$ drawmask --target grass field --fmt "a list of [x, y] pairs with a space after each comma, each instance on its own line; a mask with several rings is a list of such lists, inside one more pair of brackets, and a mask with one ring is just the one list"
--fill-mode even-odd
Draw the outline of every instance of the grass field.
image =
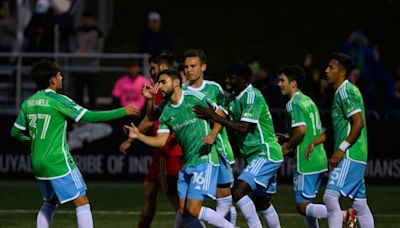
[[[143, 198], [142, 195], [142, 185], [139, 183], [101, 182], [87, 182], [89, 190], [88, 195], [91, 202], [95, 227], [102, 228], [136, 227], [140, 212]], [[33, 181], [17, 182], [8, 181], [0, 183], [0, 227], [15, 228], [35, 227], [35, 224], [37, 211], [41, 205], [41, 197], [38, 189]], [[377, 187], [371, 186], [367, 188], [368, 201], [375, 218], [376, 227], [400, 227], [400, 187]], [[293, 196], [290, 185], [278, 186], [278, 192], [273, 198], [273, 203], [279, 214], [282, 227], [304, 227], [302, 218], [296, 214], [293, 204]], [[173, 227], [175, 214], [164, 196], [160, 193], [158, 208], [158, 212], [154, 219], [152, 227]], [[54, 218], [52, 227], [63, 228], [76, 227], [76, 221], [75, 212], [71, 204], [59, 206]], [[238, 227], [247, 227], [243, 217], [239, 213], [238, 220]], [[346, 207], [350, 205], [348, 201], [343, 201], [341, 206]], [[321, 227], [327, 227], [326, 221], [320, 221]], [[206, 202], [208, 205], [213, 206], [213, 202]], [[321, 203], [321, 197], [317, 199]]]

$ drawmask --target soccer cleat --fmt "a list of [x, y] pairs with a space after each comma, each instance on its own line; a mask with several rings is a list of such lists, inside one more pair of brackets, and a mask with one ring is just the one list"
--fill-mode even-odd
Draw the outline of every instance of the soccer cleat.
[[344, 218], [344, 222], [346, 226], [346, 227], [351, 228], [355, 228], [356, 226], [357, 219], [356, 216], [355, 210], [352, 208], [348, 208], [350, 209], [345, 210]]

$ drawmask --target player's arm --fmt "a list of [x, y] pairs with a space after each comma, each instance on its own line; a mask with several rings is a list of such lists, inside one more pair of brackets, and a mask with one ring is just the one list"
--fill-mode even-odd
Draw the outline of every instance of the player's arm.
[[155, 83], [154, 85], [150, 84], [144, 84], [141, 90], [142, 95], [147, 99], [146, 106], [146, 111], [148, 118], [150, 121], [154, 121], [158, 119], [160, 117], [166, 101], [161, 102], [160, 105], [156, 105], [155, 102], [156, 95], [158, 91], [159, 83]]
[[[154, 122], [149, 120], [147, 116], [145, 116], [141, 122], [139, 124], [138, 128], [141, 133], [144, 133], [148, 131], [154, 124]], [[126, 154], [126, 151], [136, 139], [134, 139], [129, 137], [123, 142], [122, 142], [119, 148], [121, 153]], [[127, 132], [126, 132], [127, 134], [129, 133]]]
[[140, 114], [140, 111], [135, 104], [131, 104], [121, 108], [115, 109], [107, 111], [92, 111], [86, 110], [88, 111], [84, 111], [80, 112], [83, 113], [81, 119], [87, 122], [94, 123], [99, 122], [103, 122], [111, 120], [120, 118], [126, 116], [126, 115], [137, 116]]
[[129, 138], [133, 139], [137, 139], [150, 146], [160, 148], [164, 146], [167, 141], [170, 134], [171, 133], [165, 132], [161, 132], [157, 134], [158, 135], [154, 137], [152, 136], [147, 136], [140, 132], [138, 128], [132, 123], [131, 122], [131, 126], [125, 125], [124, 127], [129, 133]]
[[[218, 122], [214, 122], [212, 130], [210, 134], [205, 137], [204, 142], [207, 144], [214, 144], [215, 140], [217, 136], [222, 130], [223, 126], [219, 123]], [[224, 113], [221, 109], [218, 109], [214, 112], [218, 115], [224, 118], [225, 118], [225, 114]]]
[[255, 123], [246, 122], [242, 121], [235, 121], [227, 119], [225, 116], [218, 115], [211, 106], [207, 107], [202, 107], [198, 105], [194, 106], [194, 110], [199, 118], [204, 119], [209, 119], [219, 123], [224, 126], [230, 128], [239, 132], [244, 133], [254, 130], [256, 125]]
[[310, 158], [310, 156], [315, 147], [316, 146], [322, 143], [326, 142], [327, 136], [327, 132], [329, 132], [330, 128], [329, 128], [322, 133], [310, 143], [310, 145], [306, 148], [305, 155], [306, 159], [309, 160]]
[[287, 143], [282, 144], [282, 149], [283, 155], [285, 155], [289, 153], [292, 149], [298, 146], [303, 139], [306, 133], [306, 125], [301, 125], [293, 128], [293, 134], [292, 136]]
[[22, 130], [14, 126], [13, 127], [11, 130], [11, 136], [16, 139], [23, 143], [30, 143], [31, 141], [31, 137], [26, 135]]

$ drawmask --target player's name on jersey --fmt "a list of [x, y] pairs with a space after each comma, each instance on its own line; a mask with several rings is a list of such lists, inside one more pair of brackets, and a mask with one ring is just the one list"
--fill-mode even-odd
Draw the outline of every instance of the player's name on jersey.
[[28, 107], [41, 106], [45, 106], [45, 107], [49, 106], [49, 101], [45, 99], [31, 99], [33, 100], [28, 100]]

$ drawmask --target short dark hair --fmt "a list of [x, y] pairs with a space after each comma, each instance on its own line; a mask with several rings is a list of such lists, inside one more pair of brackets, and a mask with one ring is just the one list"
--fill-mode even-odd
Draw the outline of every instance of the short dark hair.
[[161, 64], [166, 64], [170, 69], [170, 67], [174, 67], [174, 64], [175, 58], [173, 54], [170, 50], [163, 50], [156, 56], [155, 60], [156, 64], [160, 65]]
[[162, 75], [165, 74], [169, 76], [172, 80], [177, 79], [178, 79], [180, 83], [180, 87], [182, 84], [182, 79], [180, 74], [177, 70], [173, 69], [167, 69], [169, 70], [164, 70], [159, 73], [158, 78]]
[[54, 62], [50, 60], [45, 59], [41, 59], [33, 65], [31, 71], [31, 75], [39, 90], [45, 89], [50, 86], [50, 79], [55, 76], [60, 72], [60, 67]]
[[351, 73], [351, 72], [355, 67], [354, 63], [353, 63], [352, 59], [349, 55], [342, 53], [336, 52], [332, 54], [329, 59], [330, 60], [334, 59], [340, 63], [340, 64], [344, 69], [346, 73], [346, 76]]
[[280, 67], [278, 71], [278, 75], [283, 74], [287, 76], [289, 80], [289, 82], [294, 81], [298, 82], [297, 83], [297, 87], [300, 88], [301, 88], [303, 83], [305, 79], [305, 71], [301, 66], [297, 65], [285, 65], [281, 67]]
[[245, 62], [241, 61], [237, 61], [229, 66], [226, 72], [226, 76], [230, 76], [233, 75], [238, 76], [243, 78], [247, 81], [250, 82], [252, 77], [252, 71], [250, 67]]
[[184, 60], [189, 57], [198, 57], [200, 60], [201, 64], [206, 64], [206, 56], [203, 50], [199, 49], [191, 49], [187, 50], [184, 54]]

